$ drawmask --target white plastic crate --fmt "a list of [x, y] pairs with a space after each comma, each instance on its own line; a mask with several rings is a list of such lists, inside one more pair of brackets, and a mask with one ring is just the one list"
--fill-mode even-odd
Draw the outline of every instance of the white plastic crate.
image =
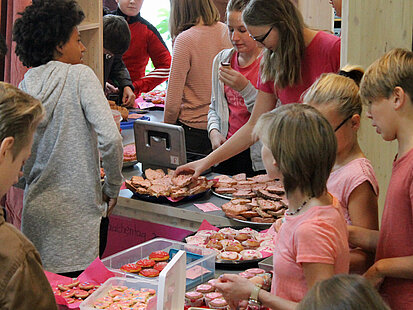
[[170, 253], [171, 258], [177, 251], [182, 250], [186, 252], [186, 277], [182, 274], [186, 279], [186, 291], [214, 277], [215, 271], [215, 258], [216, 254], [214, 250], [186, 244], [186, 243], [176, 241], [163, 238], [156, 238], [151, 240], [110, 256], [102, 260], [103, 263], [109, 270], [123, 273], [127, 277], [142, 279], [149, 281], [158, 282], [159, 277], [153, 278], [148, 278], [131, 273], [124, 272], [120, 270], [120, 267], [129, 263], [134, 263], [139, 260], [144, 258], [148, 258], [149, 254], [155, 251], [165, 251]]
[[129, 288], [138, 289], [147, 288], [154, 289], [156, 293], [155, 297], [151, 298], [148, 303], [147, 310], [165, 310], [184, 309], [185, 280], [182, 276], [185, 270], [186, 262], [186, 256], [184, 251], [179, 251], [160, 274], [158, 281], [149, 281], [145, 278], [143, 279], [120, 277], [114, 277], [107, 280], [98, 290], [88, 297], [85, 301], [80, 304], [80, 310], [92, 310], [96, 309], [93, 305], [95, 301], [102, 297], [107, 296], [107, 294], [112, 288], [112, 286], [126, 286]]

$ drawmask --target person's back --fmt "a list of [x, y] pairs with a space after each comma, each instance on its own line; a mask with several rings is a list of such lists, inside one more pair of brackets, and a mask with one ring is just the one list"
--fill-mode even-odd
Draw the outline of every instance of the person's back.
[[[14, 28], [14, 35], [17, 53], [26, 65], [33, 66], [26, 74], [20, 85], [22, 89], [43, 102], [46, 111], [44, 120], [40, 124], [35, 135], [31, 156], [24, 165], [24, 177], [26, 183], [22, 221], [22, 230], [36, 246], [40, 253], [46, 270], [57, 273], [77, 272], [85, 269], [98, 255], [98, 243], [100, 221], [106, 210], [106, 202], [110, 209], [114, 207], [122, 180], [121, 170], [123, 151], [121, 137], [115, 123], [98, 79], [90, 68], [82, 64], [82, 54], [85, 49], [79, 38], [79, 33], [76, 27], [84, 14], [73, 0], [59, 0], [49, 3], [37, 2], [27, 7], [21, 18], [16, 21]], [[26, 43], [35, 34], [31, 29], [28, 17], [33, 24], [37, 22], [35, 17], [40, 16], [44, 20], [43, 27], [47, 27], [53, 14], [61, 14], [64, 25], [60, 28], [62, 38], [57, 37], [52, 40], [46, 34], [37, 40], [45, 46], [37, 49], [37, 53], [30, 53], [26, 48]], [[99, 152], [106, 175], [102, 188], [100, 181]], [[64, 16], [72, 17], [71, 23], [66, 23]], [[46, 39], [52, 42], [47, 45]]]

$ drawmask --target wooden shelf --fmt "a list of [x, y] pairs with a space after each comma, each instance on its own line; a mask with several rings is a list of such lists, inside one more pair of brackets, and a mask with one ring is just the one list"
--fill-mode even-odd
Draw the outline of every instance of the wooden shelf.
[[83, 22], [78, 28], [80, 32], [83, 31], [94, 29], [99, 29], [100, 25], [99, 23], [87, 22]]

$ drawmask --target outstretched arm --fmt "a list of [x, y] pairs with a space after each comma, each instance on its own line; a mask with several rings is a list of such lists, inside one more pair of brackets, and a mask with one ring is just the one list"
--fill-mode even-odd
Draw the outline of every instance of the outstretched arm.
[[200, 160], [178, 167], [175, 174], [179, 174], [183, 172], [194, 172], [194, 178], [198, 177], [201, 173], [212, 166], [228, 159], [238, 154], [251, 146], [256, 140], [252, 135], [253, 128], [261, 115], [275, 108], [277, 99], [274, 94], [261, 91], [259, 91], [257, 97], [256, 102], [249, 121], [243, 126], [226, 142], [220, 147], [211, 153], [206, 157]]

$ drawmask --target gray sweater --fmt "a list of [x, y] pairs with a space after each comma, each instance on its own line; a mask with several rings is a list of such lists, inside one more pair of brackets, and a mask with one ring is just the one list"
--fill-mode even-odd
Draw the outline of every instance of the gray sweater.
[[[22, 231], [34, 244], [41, 256], [45, 269], [57, 273], [76, 271], [85, 269], [98, 255], [99, 229], [101, 218], [105, 210], [105, 205], [102, 201], [102, 191], [110, 197], [117, 197], [123, 178], [121, 173], [123, 154], [122, 139], [115, 123], [100, 83], [92, 70], [84, 65], [71, 65], [56, 61], [51, 61], [44, 65], [30, 69], [25, 75], [19, 87], [41, 101], [46, 109], [46, 113], [35, 134], [31, 155], [24, 167], [24, 178], [26, 183], [23, 206], [22, 221]], [[99, 152], [106, 175], [103, 188], [100, 181]]]
[[[224, 84], [218, 79], [219, 66], [221, 62], [229, 62], [234, 52], [234, 49], [225, 49], [216, 55], [213, 62], [212, 77], [212, 89], [211, 102], [208, 114], [208, 122], [207, 129], [209, 134], [212, 129], [216, 129], [225, 137], [227, 136], [228, 132], [229, 110], [227, 101], [224, 90]], [[240, 91], [240, 95], [244, 98], [244, 102], [249, 112], [252, 112], [258, 91], [253, 84], [250, 81], [244, 89]], [[260, 141], [258, 141], [250, 147], [250, 153], [252, 164], [253, 171], [265, 170], [261, 157], [261, 149], [262, 145]]]

